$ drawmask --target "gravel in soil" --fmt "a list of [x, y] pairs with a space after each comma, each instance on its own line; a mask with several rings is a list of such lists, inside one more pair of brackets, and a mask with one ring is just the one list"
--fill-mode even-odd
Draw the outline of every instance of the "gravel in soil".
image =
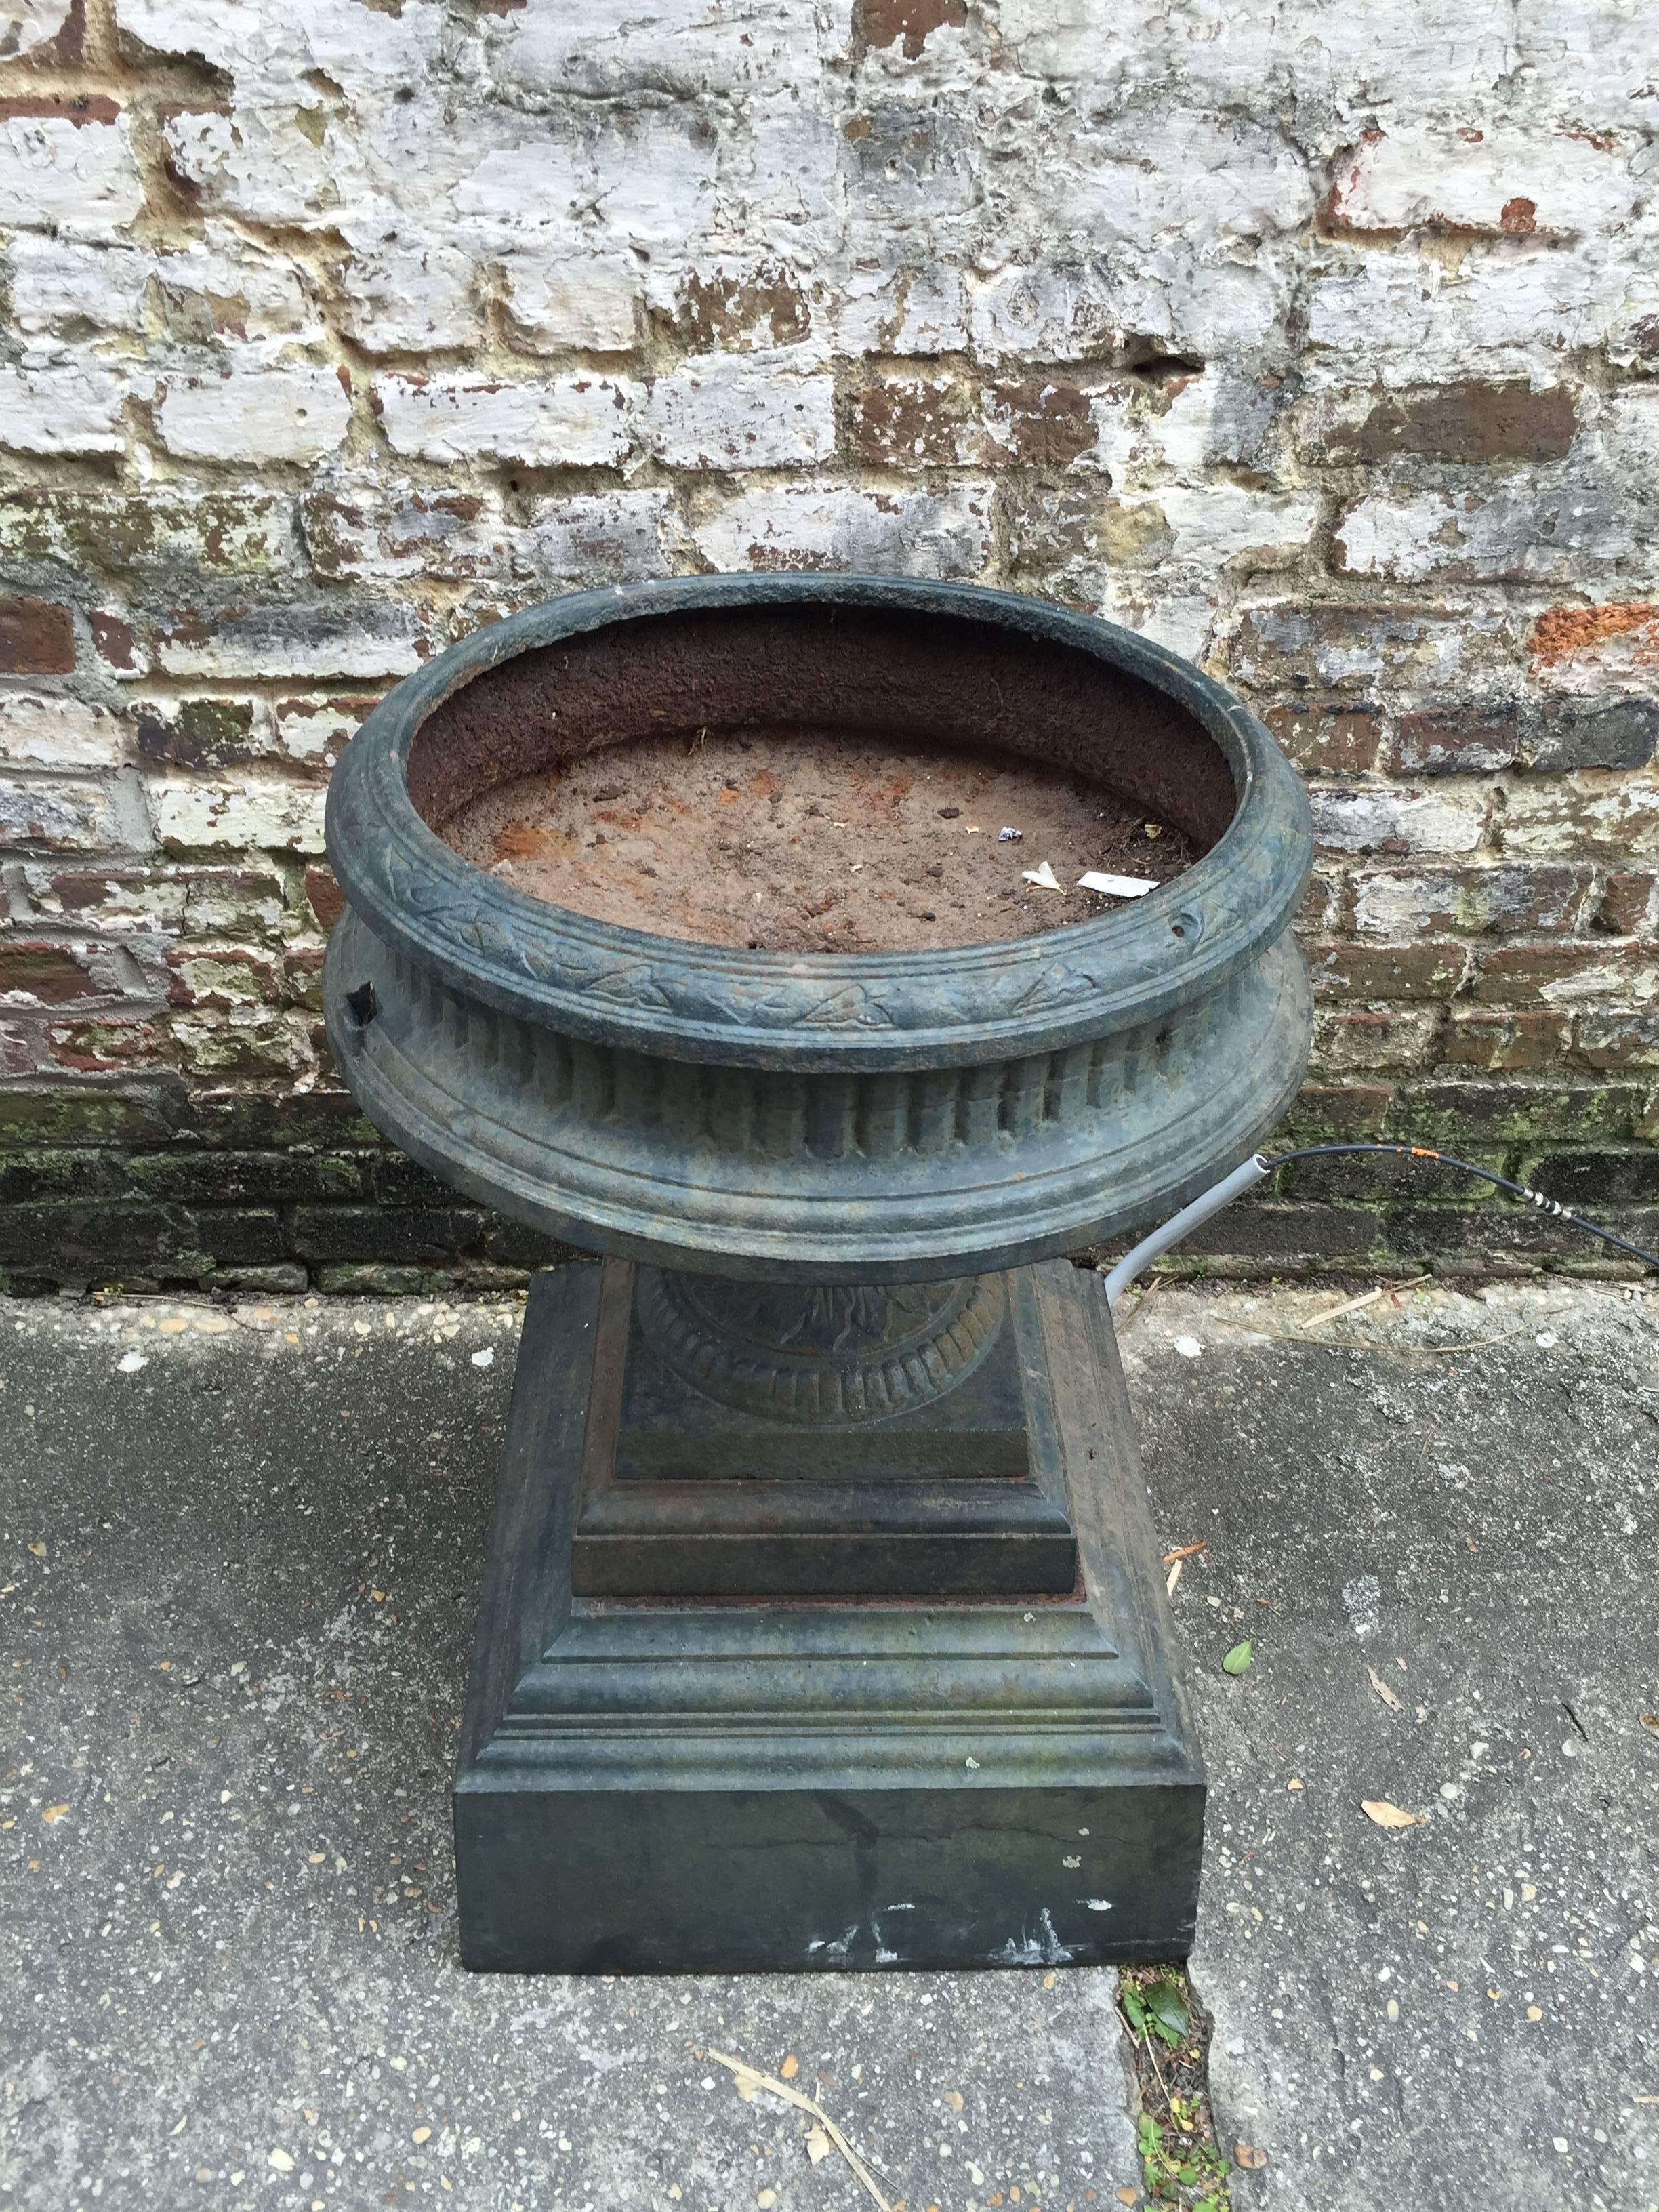
[[[519, 890], [610, 924], [714, 945], [791, 951], [937, 951], [1035, 933], [1099, 916], [1128, 902], [1075, 888], [1087, 869], [1168, 881], [1198, 857], [1191, 841], [1104, 787], [1015, 756], [877, 743], [831, 732], [782, 732], [662, 739], [608, 748], [568, 766], [494, 787], [442, 824], [441, 834], [455, 851]], [[1042, 889], [1023, 878], [1046, 861], [1061, 888]]]

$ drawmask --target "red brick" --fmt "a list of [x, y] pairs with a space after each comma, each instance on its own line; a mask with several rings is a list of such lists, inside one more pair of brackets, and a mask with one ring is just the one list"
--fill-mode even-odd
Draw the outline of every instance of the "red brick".
[[1659, 886], [1659, 877], [1650, 872], [1617, 872], [1608, 876], [1601, 906], [1595, 916], [1596, 926], [1613, 934], [1638, 936], [1651, 939], [1659, 926], [1659, 899], [1655, 896]]
[[1329, 943], [1309, 947], [1316, 993], [1324, 998], [1372, 1000], [1443, 1000], [1453, 996], [1462, 982], [1469, 963], [1469, 951], [1459, 943], [1433, 941], [1398, 945]]
[[1447, 1066], [1523, 1073], [1557, 1068], [1564, 1060], [1571, 1032], [1571, 1017], [1553, 1011], [1503, 1012], [1468, 1012], [1455, 1008], [1440, 1055]]
[[1324, 439], [1323, 455], [1332, 462], [1373, 465], [1397, 455], [1460, 462], [1558, 459], [1565, 457], [1577, 431], [1573, 392], [1559, 385], [1534, 392], [1526, 382], [1491, 383], [1465, 380], [1378, 402], [1358, 425], [1333, 428]]
[[1652, 958], [1644, 947], [1557, 941], [1546, 945], [1503, 946], [1480, 953], [1472, 995], [1484, 1004], [1521, 1004], [1539, 1000], [1560, 1005], [1609, 998], [1627, 1003], [1633, 990], [1653, 979]]
[[90, 975], [81, 959], [68, 947], [51, 942], [23, 941], [0, 944], [0, 994], [15, 994], [35, 1004], [54, 1006], [104, 994], [103, 987]]
[[849, 439], [855, 456], [867, 463], [903, 469], [921, 469], [958, 463], [969, 458], [973, 444], [967, 397], [957, 385], [944, 378], [890, 377], [872, 383], [854, 393]]
[[1578, 1018], [1575, 1042], [1577, 1057], [1589, 1066], [1603, 1072], [1659, 1068], [1659, 1012], [1587, 1012]]
[[1513, 704], [1498, 703], [1419, 710], [1401, 717], [1395, 738], [1395, 764], [1400, 770], [1430, 774], [1487, 771], [1513, 765], [1519, 742], [1519, 713]]
[[1382, 725], [1376, 710], [1367, 706], [1350, 706], [1336, 701], [1279, 705], [1267, 709], [1262, 719], [1291, 760], [1305, 770], [1331, 773], [1363, 773], [1376, 768], [1380, 752]]
[[33, 675], [70, 674], [76, 665], [71, 610], [61, 605], [33, 598], [0, 598], [0, 670], [10, 674]]
[[307, 868], [304, 879], [306, 898], [319, 927], [325, 932], [330, 931], [346, 906], [344, 898], [329, 870], [321, 865]]
[[1047, 469], [1062, 469], [1091, 450], [1098, 440], [1088, 394], [1075, 385], [1036, 378], [992, 385], [984, 397], [988, 459]]
[[113, 1014], [71, 1024], [51, 1024], [47, 1030], [48, 1048], [55, 1062], [82, 1073], [126, 1069], [170, 1059], [170, 1048], [166, 1035], [149, 1022]]

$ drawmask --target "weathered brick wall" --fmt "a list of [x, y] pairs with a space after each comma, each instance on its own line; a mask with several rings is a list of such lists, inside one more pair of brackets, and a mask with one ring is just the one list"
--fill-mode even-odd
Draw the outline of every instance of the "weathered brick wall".
[[[328, 768], [370, 699], [429, 652], [502, 611], [579, 585], [684, 568], [842, 565], [984, 580], [1106, 612], [1200, 657], [1249, 696], [1310, 777], [1323, 854], [1304, 927], [1321, 994], [1316, 1068], [1298, 1131], [1409, 1133], [1466, 1150], [1657, 1238], [1656, 936], [1659, 264], [1654, 36], [1648, 0], [0, 0], [0, 1267], [15, 1284], [94, 1279], [342, 1282], [367, 1263], [483, 1277], [535, 1252], [376, 1146], [339, 1091], [319, 1042], [315, 978], [332, 899], [319, 834]], [[1222, 1261], [1281, 1265], [1555, 1249], [1549, 1224], [1419, 1171], [1342, 1167], [1222, 1218], [1208, 1241]]]

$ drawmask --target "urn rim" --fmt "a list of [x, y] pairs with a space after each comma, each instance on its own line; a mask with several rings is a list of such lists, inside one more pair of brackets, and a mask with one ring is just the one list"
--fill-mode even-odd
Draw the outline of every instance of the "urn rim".
[[[592, 1040], [672, 1058], [822, 1073], [951, 1065], [1049, 1051], [1152, 1019], [1218, 989], [1282, 935], [1305, 889], [1311, 848], [1310, 811], [1299, 780], [1261, 721], [1218, 681], [1162, 645], [1097, 617], [985, 586], [858, 574], [738, 574], [679, 577], [588, 591], [550, 600], [486, 627], [447, 648], [389, 692], [347, 746], [327, 793], [325, 834], [329, 860], [344, 896], [376, 935], [444, 979], [507, 1012]], [[453, 851], [419, 814], [407, 785], [411, 748], [425, 720], [462, 688], [527, 652], [645, 617], [738, 609], [838, 606], [937, 615], [1077, 650], [1152, 685], [1188, 714], [1224, 757], [1237, 794], [1232, 817], [1214, 845], [1182, 873], [1127, 908], [1043, 933], [936, 951], [803, 954], [720, 946], [605, 923], [505, 884]]]

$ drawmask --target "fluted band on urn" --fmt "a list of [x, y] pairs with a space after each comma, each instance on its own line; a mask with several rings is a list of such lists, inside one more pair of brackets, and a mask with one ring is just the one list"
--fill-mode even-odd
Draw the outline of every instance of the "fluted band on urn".
[[[481, 630], [396, 687], [348, 746], [328, 795], [328, 856], [349, 905], [331, 936], [324, 982], [328, 1035], [343, 1076], [374, 1121], [452, 1184], [520, 1219], [589, 1247], [694, 1273], [809, 1283], [925, 1281], [1020, 1265], [1139, 1224], [1194, 1195], [1249, 1153], [1282, 1115], [1304, 1076], [1311, 1024], [1307, 969], [1290, 931], [1311, 863], [1310, 813], [1298, 781], [1258, 720], [1201, 670], [1134, 634], [1066, 609], [973, 586], [858, 575], [698, 576], [564, 597]], [[1127, 908], [1042, 934], [926, 952], [794, 954], [720, 946], [613, 926], [529, 896], [460, 857], [434, 829], [494, 785], [634, 739], [804, 727], [1024, 756], [1077, 771], [1186, 832], [1202, 854], [1188, 871]]]

